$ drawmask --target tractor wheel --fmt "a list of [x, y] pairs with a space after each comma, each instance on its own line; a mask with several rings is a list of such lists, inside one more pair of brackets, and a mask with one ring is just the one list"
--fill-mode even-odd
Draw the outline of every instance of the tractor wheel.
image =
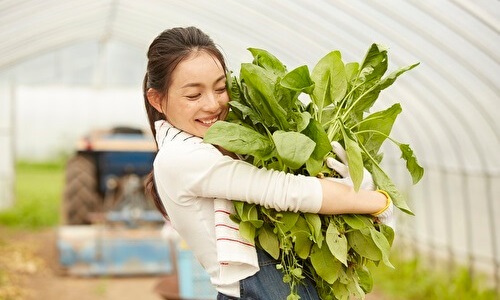
[[98, 183], [96, 166], [95, 161], [90, 155], [78, 154], [68, 161], [66, 168], [66, 179], [62, 203], [63, 211], [62, 215], [64, 224], [73, 225], [91, 224], [90, 213], [99, 212], [102, 208], [103, 200], [98, 191]]

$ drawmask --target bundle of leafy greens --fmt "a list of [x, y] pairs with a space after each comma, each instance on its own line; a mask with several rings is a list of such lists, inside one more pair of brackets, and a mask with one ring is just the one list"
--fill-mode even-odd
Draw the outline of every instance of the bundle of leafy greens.
[[[364, 167], [371, 173], [378, 188], [388, 192], [396, 206], [405, 213], [412, 214], [402, 195], [380, 165], [383, 156], [380, 149], [384, 141], [388, 140], [398, 146], [414, 184], [423, 177], [423, 169], [418, 163], [410, 146], [399, 142], [389, 136], [396, 118], [402, 109], [399, 102], [382, 111], [368, 113], [382, 90], [393, 84], [398, 76], [418, 65], [414, 64], [397, 70], [384, 77], [388, 67], [387, 51], [377, 44], [372, 44], [362, 62], [343, 63], [340, 51], [331, 51], [317, 63], [312, 72], [304, 65], [290, 71], [272, 54], [262, 49], [249, 48], [254, 58], [252, 63], [242, 63], [239, 77], [231, 75], [227, 77], [231, 111], [228, 119], [214, 124], [205, 135], [204, 140], [240, 155], [255, 166], [292, 173], [321, 177], [337, 175], [324, 164], [327, 156], [333, 156], [331, 141], [339, 141], [346, 149], [350, 174], [356, 191], [360, 188]], [[321, 299], [347, 299], [352, 296], [362, 298], [371, 291], [373, 283], [367, 264], [382, 262], [390, 267], [389, 254], [394, 236], [394, 230], [371, 216], [354, 214], [336, 215], [323, 215], [307, 213], [279, 211], [243, 202], [235, 202], [236, 213], [232, 218], [238, 223], [242, 235], [281, 262], [277, 267], [283, 271], [283, 280], [291, 286], [291, 292], [287, 300], [298, 299], [297, 289], [306, 276], [312, 278]]]

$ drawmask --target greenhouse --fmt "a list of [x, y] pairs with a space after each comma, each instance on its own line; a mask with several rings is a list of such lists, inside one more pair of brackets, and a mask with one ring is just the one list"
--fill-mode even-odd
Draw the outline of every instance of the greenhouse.
[[393, 85], [382, 92], [374, 110], [384, 109], [399, 102], [403, 110], [393, 128], [392, 135], [396, 140], [411, 146], [418, 161], [425, 171], [421, 181], [413, 185], [398, 148], [389, 143], [384, 144], [384, 164], [415, 216], [397, 210], [396, 244], [412, 256], [423, 256], [432, 263], [442, 262], [451, 269], [465, 265], [472, 276], [485, 276], [488, 285], [500, 291], [500, 81], [500, 2], [494, 0], [384, 1], [288, 1], [172, 0], [32, 1], [0, 1], [0, 160], [0, 211], [15, 206], [16, 161], [49, 161], [67, 157], [73, 152], [78, 138], [95, 129], [126, 126], [148, 129], [142, 91], [147, 49], [152, 40], [165, 29], [180, 26], [196, 26], [210, 35], [224, 53], [229, 69], [238, 74], [241, 63], [253, 61], [248, 48], [265, 49], [281, 60], [291, 70], [306, 64], [311, 70], [324, 55], [334, 50], [340, 51], [343, 62], [361, 62], [372, 43], [384, 45], [388, 54], [388, 71], [419, 63], [417, 67], [401, 75]]

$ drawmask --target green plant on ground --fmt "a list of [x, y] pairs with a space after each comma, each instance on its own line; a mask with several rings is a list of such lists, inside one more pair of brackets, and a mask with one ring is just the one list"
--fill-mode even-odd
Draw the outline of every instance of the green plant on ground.
[[499, 299], [499, 294], [492, 288], [485, 285], [486, 279], [480, 275], [472, 277], [469, 271], [466, 267], [458, 267], [452, 270], [447, 269], [443, 267], [430, 266], [425, 263], [424, 257], [408, 259], [403, 259], [396, 254], [398, 250], [394, 249], [395, 250], [391, 256], [391, 261], [395, 267], [394, 269], [381, 265], [377, 267], [370, 266], [376, 288], [383, 295], [385, 300], [419, 300], [423, 299], [430, 300], [490, 300]]
[[15, 204], [10, 208], [0, 212], [0, 224], [5, 226], [35, 229], [53, 226], [58, 224], [60, 212], [60, 205], [64, 180], [63, 177], [64, 163], [59, 161], [54, 162], [17, 162], [16, 167], [15, 192]]

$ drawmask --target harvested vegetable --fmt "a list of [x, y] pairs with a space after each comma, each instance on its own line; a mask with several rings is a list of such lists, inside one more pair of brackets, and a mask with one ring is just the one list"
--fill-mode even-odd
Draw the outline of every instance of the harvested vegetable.
[[[356, 191], [360, 188], [364, 167], [371, 173], [378, 188], [388, 192], [397, 208], [408, 214], [413, 214], [398, 189], [380, 165], [383, 156], [380, 150], [383, 143], [388, 140], [399, 147], [414, 185], [423, 177], [423, 168], [419, 165], [411, 147], [390, 137], [390, 133], [397, 116], [402, 110], [399, 102], [381, 111], [368, 113], [378, 98], [381, 91], [393, 84], [399, 75], [416, 67], [418, 63], [397, 70], [384, 77], [388, 67], [387, 51], [378, 44], [372, 44], [362, 62], [343, 63], [340, 51], [331, 51], [317, 63], [312, 72], [304, 65], [290, 71], [273, 55], [266, 50], [250, 48], [253, 58], [253, 63], [242, 63], [239, 76], [228, 75], [228, 87], [231, 111], [227, 120], [215, 123], [205, 135], [204, 140], [240, 155], [255, 166], [291, 173], [322, 177], [338, 175], [326, 166], [325, 159], [333, 155], [331, 141], [339, 141], [346, 150], [350, 174]], [[243, 202], [235, 202], [236, 213], [232, 218], [238, 223], [241, 235], [263, 249], [281, 262], [277, 267], [283, 271], [283, 281], [291, 286], [291, 293], [286, 300], [299, 299], [297, 288], [307, 275], [314, 281], [321, 299], [347, 299], [351, 296], [362, 298], [372, 290], [373, 281], [367, 265], [371, 263], [390, 265], [389, 256], [395, 230], [370, 216], [350, 214], [340, 215], [322, 215], [305, 213], [283, 212]]]

